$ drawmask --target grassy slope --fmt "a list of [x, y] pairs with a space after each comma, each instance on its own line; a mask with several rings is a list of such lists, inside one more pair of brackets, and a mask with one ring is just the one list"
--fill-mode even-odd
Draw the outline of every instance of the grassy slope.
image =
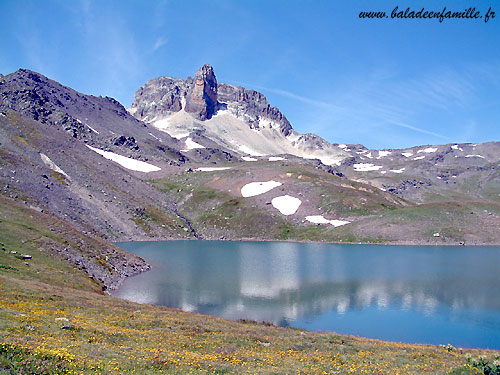
[[[244, 163], [228, 171], [185, 173], [170, 176], [165, 179], [152, 181], [153, 185], [167, 194], [179, 204], [179, 211], [190, 219], [195, 229], [205, 238], [218, 238], [222, 236], [232, 239], [248, 238], [345, 242], [387, 243], [454, 244], [462, 242], [469, 244], [495, 244], [500, 242], [500, 234], [497, 229], [500, 225], [500, 204], [493, 200], [487, 200], [460, 191], [460, 200], [441, 196], [438, 200], [419, 205], [411, 203], [367, 185], [337, 177], [307, 166], [291, 165], [280, 165], [269, 163]], [[308, 214], [322, 214], [330, 218], [340, 218], [350, 220], [351, 224], [335, 228], [329, 225], [316, 225], [303, 221], [303, 213], [286, 217], [279, 214], [269, 203], [271, 197], [287, 194], [309, 200]], [[244, 184], [253, 181], [265, 181], [270, 179], [281, 181], [284, 185], [264, 195], [250, 198], [242, 198], [238, 191]], [[493, 190], [489, 182], [483, 189]]]
[[[34, 231], [43, 236], [51, 236], [49, 216], [42, 222], [36, 212], [11, 202], [8, 206], [2, 205], [0, 227], [0, 374], [13, 373], [153, 374], [160, 373], [306, 373], [339, 373], [416, 374], [475, 374], [476, 370], [467, 365], [464, 352], [446, 350], [440, 347], [389, 343], [333, 334], [320, 334], [247, 322], [235, 322], [159, 307], [136, 304], [101, 294], [100, 286], [81, 271], [73, 269], [60, 259], [40, 249], [39, 243], [30, 240]], [[51, 238], [53, 242], [64, 241], [66, 236], [81, 235], [69, 232]], [[34, 257], [26, 263], [16, 256], [26, 252]], [[492, 358], [496, 353], [489, 351], [480, 352]], [[29, 372], [27, 367], [39, 369]], [[479, 351], [472, 351], [475, 356]]]
[[[339, 178], [311, 167], [295, 165], [282, 165], [262, 162], [243, 165], [224, 172], [212, 172], [182, 173], [160, 180], [150, 181], [154, 186], [166, 193], [179, 204], [179, 211], [189, 218], [198, 232], [206, 238], [217, 238], [221, 236], [234, 239], [246, 238], [304, 240], [326, 240], [335, 241], [339, 240], [339, 230], [329, 226], [319, 226], [304, 222], [303, 218], [281, 216], [269, 203], [270, 199], [277, 195], [288, 194], [310, 200], [310, 212], [321, 213], [331, 217], [362, 217], [381, 213], [402, 206], [405, 202], [396, 197], [390, 197], [378, 190], [359, 183]], [[264, 181], [268, 179], [283, 181], [283, 186], [262, 197], [245, 198], [241, 197], [239, 190], [244, 184], [253, 181]], [[379, 239], [365, 238], [366, 242], [379, 242]], [[340, 237], [347, 241], [348, 237]], [[355, 243], [361, 239], [353, 239]]]

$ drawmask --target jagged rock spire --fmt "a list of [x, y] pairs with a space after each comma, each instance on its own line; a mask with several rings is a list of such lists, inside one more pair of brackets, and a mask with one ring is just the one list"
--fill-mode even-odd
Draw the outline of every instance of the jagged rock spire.
[[217, 109], [217, 81], [212, 66], [206, 64], [199, 69], [194, 78], [186, 98], [185, 112], [193, 113], [201, 120], [210, 119], [215, 113]]

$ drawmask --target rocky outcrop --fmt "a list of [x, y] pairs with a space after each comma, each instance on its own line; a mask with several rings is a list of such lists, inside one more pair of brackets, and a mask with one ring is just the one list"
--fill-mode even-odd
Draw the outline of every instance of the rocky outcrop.
[[126, 148], [128, 148], [135, 151], [139, 149], [139, 146], [138, 146], [134, 137], [126, 137], [122, 135], [120, 136], [112, 139], [111, 141], [114, 146], [122, 146]]
[[194, 79], [183, 80], [178, 78], [161, 77], [151, 80], [137, 90], [130, 112], [137, 118], [149, 122], [167, 117], [173, 112], [177, 112], [183, 109], [182, 103], [184, 97], [186, 102], [184, 109], [198, 119], [203, 120], [209, 119], [216, 114], [218, 109], [228, 110], [238, 117], [242, 119], [253, 129], [265, 126], [276, 126], [284, 136], [288, 136], [292, 130], [292, 126], [278, 108], [270, 105], [262, 93], [237, 86], [222, 83], [218, 84], [213, 68], [209, 65], [204, 65], [196, 74]]
[[133, 105], [131, 111], [137, 119], [147, 121], [160, 117], [164, 117], [173, 112], [181, 111], [183, 98], [187, 97], [188, 86], [187, 82], [181, 79], [166, 77], [159, 77], [148, 82], [136, 91]]
[[307, 133], [300, 136], [295, 142], [297, 146], [304, 150], [312, 151], [315, 150], [321, 150], [328, 149], [332, 145], [322, 138], [316, 135], [311, 133]]
[[202, 120], [210, 119], [215, 113], [217, 109], [217, 81], [213, 69], [210, 65], [206, 64], [201, 68], [199, 69], [195, 76], [187, 94], [185, 111], [192, 114], [199, 119]]
[[219, 99], [220, 102], [226, 104], [227, 108], [233, 112], [237, 117], [246, 117], [247, 122], [254, 128], [260, 128], [260, 120], [266, 120], [278, 124], [281, 132], [284, 136], [288, 136], [292, 129], [291, 125], [284, 115], [280, 112], [278, 108], [270, 105], [264, 95], [256, 91], [237, 86], [226, 84], [221, 84], [218, 89]]

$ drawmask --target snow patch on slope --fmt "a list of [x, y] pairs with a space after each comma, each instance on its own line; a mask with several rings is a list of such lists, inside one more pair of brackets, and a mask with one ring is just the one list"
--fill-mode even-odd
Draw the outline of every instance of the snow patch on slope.
[[245, 185], [241, 188], [241, 195], [244, 197], [250, 197], [260, 195], [265, 193], [277, 187], [282, 185], [282, 183], [276, 181], [270, 180], [272, 181], [260, 182], [255, 182], [249, 183]]
[[272, 199], [271, 203], [275, 208], [279, 210], [281, 214], [286, 215], [291, 215], [295, 213], [298, 209], [301, 204], [302, 203], [300, 199], [287, 195], [276, 197]]
[[208, 172], [215, 171], [219, 171], [231, 169], [231, 167], [201, 167], [194, 170], [197, 171], [203, 171]]
[[423, 149], [417, 151], [417, 153], [432, 153], [437, 151], [438, 149], [436, 148], [431, 147]]
[[69, 179], [71, 178], [59, 167], [52, 161], [49, 157], [42, 153], [40, 153], [40, 155], [41, 159], [46, 166], [52, 170], [63, 175]]
[[198, 121], [182, 109], [178, 112], [173, 113], [162, 119], [151, 119], [149, 123], [159, 129], [166, 132], [172, 137], [179, 138], [195, 131], [202, 131], [203, 135], [225, 148], [246, 156], [268, 156], [284, 154], [289, 154], [308, 159], [318, 159], [326, 165], [338, 164], [348, 156], [343, 150], [326, 142], [319, 137], [315, 138], [308, 135], [303, 135], [292, 130], [286, 137], [281, 132], [277, 124], [267, 119], [262, 119], [262, 127], [251, 129], [244, 116], [239, 116], [229, 110], [219, 110], [210, 120]]
[[379, 156], [378, 154], [377, 159], [379, 159], [383, 157], [387, 156], [391, 154], [391, 151], [380, 150], [379, 152]]
[[[188, 137], [185, 141], [186, 150], [197, 149], [199, 149], [206, 148], [206, 147], [193, 141], [191, 137]], [[185, 151], [185, 150], [181, 150], [181, 151]]]
[[239, 151], [240, 151], [249, 155], [256, 156], [264, 156], [264, 155], [254, 150], [247, 146], [243, 145], [238, 145], [237, 147]]
[[353, 166], [355, 171], [376, 171], [382, 168], [382, 166], [376, 166], [370, 163], [360, 163], [358, 164], [354, 164]]
[[191, 132], [184, 128], [180, 127], [173, 126], [169, 118], [165, 118], [165, 119], [158, 120], [153, 122], [152, 125], [158, 129], [159, 130], [165, 132], [171, 136], [172, 137], [177, 139], [181, 139], [189, 136]]
[[88, 145], [85, 145], [90, 149], [95, 152], [107, 159], [115, 162], [127, 169], [146, 173], [153, 172], [161, 170], [161, 168], [151, 164], [141, 161], [130, 158], [108, 151], [101, 150]]
[[312, 216], [306, 216], [305, 219], [310, 222], [318, 224], [330, 224], [336, 227], [348, 224], [351, 222], [347, 221], [334, 219], [335, 220], [329, 220], [325, 218], [321, 215], [314, 215]]
[[468, 158], [475, 157], [482, 158], [484, 159], [485, 157], [481, 155], [475, 154], [471, 154], [473, 155], [467, 155], [464, 157]]
[[391, 172], [399, 174], [404, 172], [403, 171], [405, 170], [405, 167], [395, 170], [390, 170]]
[[149, 132], [148, 134], [152, 137], [160, 142], [162, 142], [161, 138], [158, 137]]

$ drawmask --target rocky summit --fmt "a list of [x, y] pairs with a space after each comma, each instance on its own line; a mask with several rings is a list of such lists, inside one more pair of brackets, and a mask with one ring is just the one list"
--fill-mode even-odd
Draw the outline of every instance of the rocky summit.
[[192, 114], [195, 118], [203, 121], [209, 119], [219, 111], [228, 110], [237, 117], [243, 118], [250, 128], [255, 129], [261, 127], [261, 123], [270, 122], [277, 123], [281, 132], [285, 136], [289, 135], [292, 129], [291, 125], [284, 115], [277, 108], [270, 105], [265, 96], [257, 91], [223, 83], [218, 84], [214, 70], [210, 65], [206, 64], [197, 71], [194, 79], [188, 77], [186, 80], [169, 77], [160, 77], [151, 80], [137, 90], [134, 101], [130, 110], [137, 118], [148, 122], [152, 122], [170, 115], [183, 109], [188, 113]]

